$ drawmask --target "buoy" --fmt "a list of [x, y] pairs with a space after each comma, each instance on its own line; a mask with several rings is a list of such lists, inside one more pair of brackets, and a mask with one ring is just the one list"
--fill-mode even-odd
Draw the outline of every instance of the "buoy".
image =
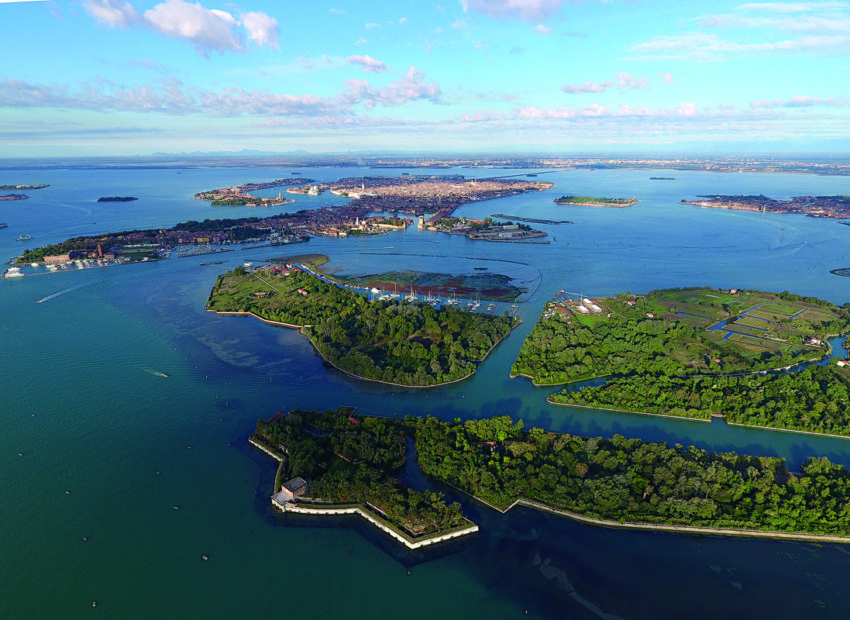
[[93, 601], [92, 604], [93, 607], [96, 607], [97, 606], [97, 602], [95, 601]]
[[66, 490], [65, 493], [66, 495], [70, 495], [70, 491], [68, 490]]
[[89, 541], [88, 540], [88, 538], [84, 536], [83, 538], [82, 536], [82, 540], [85, 542]]
[[205, 554], [202, 557], [203, 560], [206, 561], [209, 559], [209, 556]]

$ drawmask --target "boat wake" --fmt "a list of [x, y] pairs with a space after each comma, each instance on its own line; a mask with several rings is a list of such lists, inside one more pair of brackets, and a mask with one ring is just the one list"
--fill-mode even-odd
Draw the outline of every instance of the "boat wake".
[[168, 378], [168, 374], [158, 371], [150, 369], [145, 368], [144, 371], [145, 372], [151, 375], [163, 378]]
[[87, 284], [82, 284], [62, 290], [42, 298], [36, 301], [35, 303], [40, 304], [65, 294], [81, 288], [87, 285]]

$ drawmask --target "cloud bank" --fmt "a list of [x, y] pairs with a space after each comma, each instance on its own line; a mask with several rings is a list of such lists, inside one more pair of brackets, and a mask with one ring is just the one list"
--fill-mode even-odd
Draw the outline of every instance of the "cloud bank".
[[133, 5], [123, 0], [86, 0], [83, 5], [87, 13], [100, 24], [113, 28], [128, 29], [132, 27], [144, 28], [169, 37], [185, 40], [193, 45], [199, 52], [216, 51], [220, 52], [233, 51], [240, 52], [246, 50], [245, 37], [258, 47], [279, 48], [280, 29], [277, 20], [263, 12], [247, 12], [239, 18], [226, 11], [206, 8], [199, 3], [190, 3], [183, 0], [167, 0], [142, 13], [138, 12]]

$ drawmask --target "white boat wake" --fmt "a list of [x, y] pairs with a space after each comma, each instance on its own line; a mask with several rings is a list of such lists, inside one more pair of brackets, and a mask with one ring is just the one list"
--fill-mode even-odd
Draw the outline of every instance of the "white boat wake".
[[38, 304], [48, 301], [57, 297], [81, 288], [87, 286], [88, 282], [84, 284], [81, 284], [74, 287], [67, 288], [55, 293], [42, 298], [34, 302]]

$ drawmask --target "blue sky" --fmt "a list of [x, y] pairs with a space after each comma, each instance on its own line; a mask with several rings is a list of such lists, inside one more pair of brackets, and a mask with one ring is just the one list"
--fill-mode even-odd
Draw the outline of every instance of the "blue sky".
[[692, 152], [850, 152], [850, 2], [688, 2], [661, 0], [535, 0], [349, 1], [93, 0], [0, 2], [4, 38], [0, 61], [0, 157], [119, 155], [252, 149], [283, 152], [391, 151], [591, 153]]

